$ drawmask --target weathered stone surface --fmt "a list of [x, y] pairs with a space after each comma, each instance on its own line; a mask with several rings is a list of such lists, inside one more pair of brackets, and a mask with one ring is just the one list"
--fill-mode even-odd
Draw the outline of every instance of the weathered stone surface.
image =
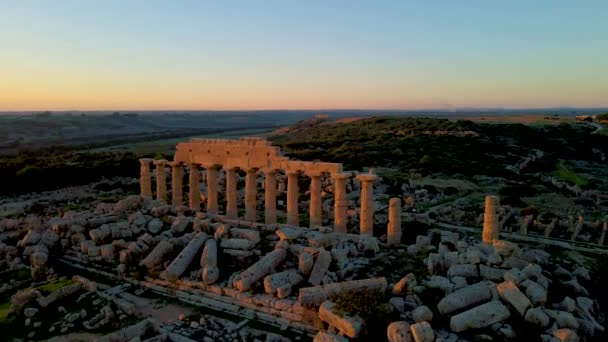
[[433, 319], [433, 314], [431, 310], [426, 306], [420, 306], [418, 307], [412, 311], [412, 318], [415, 322], [430, 321]]
[[253, 248], [254, 244], [250, 241], [246, 239], [230, 238], [226, 239], [222, 239], [221, 244], [220, 244], [222, 248], [232, 249], [245, 250], [249, 250]]
[[505, 281], [505, 282], [498, 284], [497, 287], [498, 292], [501, 298], [513, 306], [520, 315], [524, 316], [527, 309], [531, 307], [531, 303], [529, 299], [522, 293], [514, 282], [510, 281]]
[[319, 285], [323, 277], [327, 271], [331, 262], [332, 258], [330, 253], [323, 249], [321, 249], [317, 257], [311, 272], [308, 282], [312, 285]]
[[319, 319], [338, 329], [343, 334], [351, 338], [357, 338], [362, 328], [363, 323], [362, 319], [356, 316], [352, 317], [339, 313], [332, 301], [324, 301], [319, 308]]
[[554, 337], [563, 342], [578, 342], [579, 338], [575, 331], [574, 331], [570, 329], [559, 329], [555, 331], [554, 330], [553, 335]]
[[444, 297], [437, 305], [438, 309], [441, 314], [447, 314], [464, 308], [490, 300], [492, 297], [491, 291], [486, 283], [479, 283], [460, 289]]
[[202, 232], [196, 234], [194, 238], [190, 241], [182, 251], [167, 267], [165, 271], [161, 272], [161, 277], [168, 280], [173, 281], [177, 280], [185, 271], [201, 248], [203, 244], [208, 237], [206, 233]]
[[387, 243], [390, 245], [396, 245], [400, 243], [402, 234], [401, 227], [401, 200], [398, 198], [391, 198], [389, 201], [388, 217], [387, 238]]
[[313, 255], [307, 252], [301, 252], [298, 258], [298, 266], [300, 273], [304, 274], [305, 275], [310, 275], [311, 272], [313, 268], [314, 263], [314, 259]]
[[147, 228], [148, 231], [153, 234], [159, 234], [163, 228], [163, 222], [159, 219], [158, 218], [154, 218], [148, 223]]
[[283, 227], [279, 229], [274, 233], [282, 240], [286, 240], [290, 241], [294, 240], [298, 238], [304, 234], [304, 230], [296, 228], [287, 227]]
[[295, 270], [289, 270], [277, 273], [264, 277], [264, 286], [266, 294], [273, 294], [277, 292], [277, 290], [281, 289], [281, 295], [279, 295], [279, 298], [283, 298], [291, 293], [291, 288], [295, 285], [301, 282], [304, 278]]
[[540, 308], [532, 308], [528, 310], [527, 311], [525, 315], [525, 320], [529, 322], [541, 326], [539, 327], [544, 327], [548, 326], [550, 321], [550, 317]]
[[498, 322], [508, 319], [510, 317], [510, 313], [507, 307], [503, 305], [500, 301], [492, 301], [461, 313], [452, 317], [450, 321], [450, 328], [455, 332], [461, 332], [472, 328], [476, 329], [486, 327]]
[[482, 239], [484, 243], [489, 243], [491, 244], [493, 240], [498, 239], [500, 234], [500, 229], [498, 220], [498, 216], [496, 212], [499, 205], [499, 197], [495, 196], [487, 195], [485, 199], [485, 208], [483, 224]]
[[190, 217], [182, 216], [178, 216], [173, 222], [171, 226], [171, 231], [175, 234], [183, 233], [191, 224], [192, 222], [192, 218]]
[[389, 342], [412, 342], [412, 337], [410, 331], [410, 324], [404, 321], [399, 321], [395, 322], [391, 322], [387, 328], [387, 337]]
[[494, 268], [483, 265], [480, 265], [479, 268], [480, 276], [485, 279], [487, 280], [498, 281], [502, 281], [504, 278], [505, 270], [501, 269]]
[[477, 267], [476, 265], [468, 264], [459, 264], [457, 265], [453, 265], [449, 268], [447, 273], [449, 277], [459, 276], [467, 278], [472, 277], [477, 277], [479, 276]]
[[205, 243], [202, 255], [201, 256], [202, 278], [205, 285], [210, 285], [216, 282], [219, 277], [219, 269], [217, 266], [217, 244], [216, 240], [212, 239], [208, 239]]
[[415, 342], [433, 342], [435, 338], [434, 332], [432, 328], [428, 322], [421, 322], [410, 325], [410, 330], [412, 337]]
[[392, 292], [395, 295], [404, 295], [408, 293], [412, 293], [413, 289], [417, 286], [417, 283], [415, 275], [413, 273], [409, 273], [404, 277], [397, 282], [393, 287]]
[[387, 286], [386, 278], [382, 277], [380, 278], [374, 278], [359, 280], [348, 281], [323, 285], [301, 288], [299, 291], [298, 301], [302, 304], [308, 306], [318, 305], [329, 298], [343, 292], [353, 290], [385, 291]]
[[276, 249], [266, 255], [247, 269], [236, 276], [233, 281], [233, 286], [241, 292], [248, 290], [253, 283], [257, 281], [270, 272], [281, 263], [283, 262], [287, 254], [286, 250], [282, 249]]
[[537, 283], [529, 279], [526, 279], [520, 284], [525, 290], [526, 295], [531, 301], [534, 305], [542, 305], [546, 303], [547, 299], [547, 290], [543, 287]]
[[140, 265], [144, 266], [149, 269], [152, 269], [160, 265], [168, 254], [170, 254], [173, 249], [173, 244], [166, 240], [161, 240], [156, 246], [140, 263]]
[[349, 339], [342, 336], [340, 336], [320, 331], [313, 337], [313, 342], [347, 342], [350, 340]]

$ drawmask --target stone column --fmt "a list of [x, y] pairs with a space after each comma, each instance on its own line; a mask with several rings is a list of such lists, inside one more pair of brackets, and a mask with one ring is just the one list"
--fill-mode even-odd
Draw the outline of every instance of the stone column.
[[608, 223], [606, 222], [603, 223], [603, 229], [600, 238], [598, 242], [599, 245], [603, 245], [604, 243], [605, 237], [608, 230]]
[[492, 244], [493, 240], [499, 239], [500, 230], [498, 222], [498, 216], [496, 210], [499, 205], [499, 197], [497, 196], [487, 195], [485, 199], [485, 207], [483, 227], [482, 236], [482, 240], [484, 243], [488, 243]]
[[245, 205], [245, 220], [248, 221], [255, 222], [256, 220], [257, 191], [257, 184], [256, 169], [247, 169], [246, 174]]
[[190, 163], [189, 166], [190, 171], [189, 174], [189, 205], [192, 210], [196, 211], [200, 211], [200, 200], [201, 196], [200, 189], [200, 174], [199, 165], [194, 163]]
[[236, 168], [227, 168], [226, 171], [226, 219], [238, 219], [237, 197], [238, 199], [237, 188], [237, 179]]
[[346, 180], [350, 175], [347, 173], [339, 173], [332, 176], [334, 183], [334, 228], [336, 232], [346, 233], [346, 214], [347, 208], [346, 189], [345, 184]]
[[376, 179], [376, 175], [371, 173], [357, 175], [357, 179], [361, 182], [360, 199], [360, 234], [365, 235], [373, 235], [374, 202], [373, 197], [373, 183]]
[[321, 187], [321, 173], [313, 173], [309, 175], [311, 179], [310, 194], [310, 228], [319, 227], [322, 225], [322, 210]]
[[401, 200], [398, 198], [392, 198], [389, 200], [388, 217], [387, 240], [388, 245], [397, 245], [400, 243], [402, 234], [401, 225]]
[[167, 200], [167, 189], [166, 178], [165, 167], [167, 163], [167, 160], [162, 159], [153, 161], [153, 162], [156, 167], [156, 190], [157, 194], [156, 196], [157, 200], [160, 200], [166, 202]]
[[175, 207], [183, 205], [183, 196], [182, 185], [183, 171], [183, 167], [181, 162], [172, 161], [168, 163], [172, 169], [171, 174], [172, 172], [172, 205]]
[[142, 197], [148, 198], [152, 198], [151, 176], [150, 175], [150, 164], [152, 161], [152, 159], [144, 158], [140, 160], [140, 193]]
[[298, 183], [298, 179], [299, 171], [295, 170], [287, 170], [286, 173], [288, 178], [287, 191], [287, 224], [299, 226], [298, 202], [299, 190]]
[[218, 169], [216, 165], [211, 165], [206, 168], [207, 195], [207, 212], [210, 214], [218, 214]]
[[275, 180], [276, 173], [275, 169], [264, 170], [265, 177], [265, 181], [264, 185], [265, 189], [265, 224], [273, 224], [277, 223], [276, 202], [276, 178]]

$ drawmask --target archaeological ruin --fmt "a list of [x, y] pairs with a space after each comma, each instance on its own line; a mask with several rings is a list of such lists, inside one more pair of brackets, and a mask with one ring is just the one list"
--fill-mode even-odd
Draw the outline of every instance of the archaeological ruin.
[[[380, 177], [371, 170], [345, 171], [340, 163], [290, 160], [276, 147], [261, 138], [242, 138], [238, 140], [196, 139], [178, 144], [172, 161], [140, 159], [139, 196], [130, 196], [115, 203], [101, 203], [92, 211], [68, 211], [47, 221], [32, 218], [0, 220], [0, 233], [13, 232], [23, 225], [28, 230], [15, 247], [1, 242], [0, 251], [5, 266], [17, 268], [26, 260], [35, 279], [51, 278], [56, 267], [76, 270], [74, 278], [63, 280], [70, 285], [49, 294], [33, 288], [15, 293], [9, 310], [34, 322], [45, 310], [59, 310], [57, 302], [95, 298], [89, 312], [64, 312], [72, 321], [47, 329], [69, 331], [78, 325], [88, 332], [107, 325], [113, 320], [133, 320], [127, 327], [96, 337], [98, 341], [133, 341], [139, 338], [148, 341], [289, 341], [289, 337], [321, 341], [367, 340], [377, 333], [389, 341], [514, 340], [532, 332], [543, 341], [583, 341], [605, 334], [605, 317], [585, 286], [592, 280], [587, 269], [577, 264], [569, 269], [554, 265], [546, 251], [505, 239], [511, 232], [500, 232], [505, 215], [500, 210], [499, 196], [487, 195], [481, 231], [467, 232], [433, 228], [416, 235], [407, 228], [413, 222], [426, 222], [430, 218], [414, 213], [405, 219], [401, 197], [378, 201], [374, 185]], [[139, 314], [146, 306], [141, 293], [150, 293], [203, 308], [208, 314], [194, 321], [164, 322]], [[253, 320], [274, 328], [278, 333], [263, 333], [245, 326]], [[534, 223], [531, 217], [525, 217], [519, 234], [527, 237], [527, 231]], [[223, 314], [241, 320], [238, 324], [218, 317]], [[384, 220], [378, 220], [380, 205], [386, 212]], [[573, 229], [573, 240], [581, 227]], [[608, 228], [604, 223], [602, 241]]]

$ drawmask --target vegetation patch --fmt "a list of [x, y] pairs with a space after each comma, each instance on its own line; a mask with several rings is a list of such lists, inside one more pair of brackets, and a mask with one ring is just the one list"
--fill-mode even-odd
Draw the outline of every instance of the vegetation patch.
[[576, 174], [576, 173], [569, 169], [561, 161], [557, 163], [557, 169], [554, 173], [554, 175], [562, 180], [574, 185], [584, 186], [588, 184], [589, 180], [585, 177]]
[[59, 289], [64, 287], [75, 283], [73, 280], [69, 279], [62, 279], [54, 281], [53, 281], [47, 284], [42, 285], [36, 288], [40, 291], [41, 294], [45, 296]]

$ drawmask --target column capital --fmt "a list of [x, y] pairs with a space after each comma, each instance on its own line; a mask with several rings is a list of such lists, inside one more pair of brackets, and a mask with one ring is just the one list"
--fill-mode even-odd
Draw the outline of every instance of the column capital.
[[306, 176], [310, 177], [311, 178], [316, 177], [320, 177], [322, 176], [322, 172], [321, 171], [313, 170], [311, 171], [307, 171], [305, 172]]
[[352, 173], [350, 172], [339, 172], [341, 173], [337, 173], [331, 174], [331, 178], [334, 179], [341, 179], [343, 180], [348, 178], [352, 176]]
[[208, 169], [221, 169], [221, 166], [215, 163], [202, 163], [200, 164], [203, 168]]
[[275, 168], [264, 168], [259, 170], [264, 173], [266, 175], [273, 175], [277, 173], [279, 171]]
[[378, 177], [374, 174], [367, 173], [369, 174], [360, 174], [356, 176], [356, 179], [362, 182], [372, 182], [376, 180], [377, 178]]
[[139, 160], [142, 166], [147, 165], [148, 165], [154, 160], [150, 158], [142, 158], [140, 159]]
[[183, 163], [179, 161], [169, 161], [166, 163], [172, 167], [179, 167], [183, 166]]
[[168, 161], [164, 159], [159, 159], [161, 160], [154, 160], [153, 163], [154, 165], [159, 166], [163, 166], [167, 164], [168, 162]]
[[256, 168], [247, 168], [246, 171], [248, 173], [258, 173], [256, 172], [260, 169]]
[[300, 173], [300, 171], [298, 170], [288, 169], [290, 170], [285, 170], [285, 174], [289, 176], [290, 175], [299, 175]]

